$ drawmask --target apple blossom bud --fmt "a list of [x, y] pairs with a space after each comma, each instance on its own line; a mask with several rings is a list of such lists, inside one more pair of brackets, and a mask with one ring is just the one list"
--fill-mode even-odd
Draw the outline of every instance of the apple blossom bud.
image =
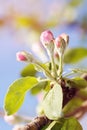
[[56, 38], [54, 42], [55, 44], [56, 49], [59, 55], [64, 53], [66, 47], [66, 43], [64, 39], [60, 36]]
[[66, 34], [64, 33], [60, 35], [65, 41], [67, 45], [69, 42], [69, 36]]
[[29, 53], [24, 51], [19, 51], [21, 52], [17, 52], [16, 55], [18, 61], [23, 61], [32, 63], [36, 63], [37, 62], [36, 59], [32, 56], [33, 55]]
[[19, 52], [16, 53], [17, 61], [27, 61], [26, 53], [23, 51]]
[[50, 58], [51, 58], [54, 52], [54, 37], [51, 31], [47, 30], [43, 32], [42, 31], [40, 38], [41, 42], [46, 49], [47, 49], [47, 52]]
[[49, 43], [50, 45], [50, 43], [54, 38], [54, 37], [51, 31], [49, 30], [45, 30], [47, 31], [42, 32], [40, 38], [41, 41], [44, 47], [46, 47]]

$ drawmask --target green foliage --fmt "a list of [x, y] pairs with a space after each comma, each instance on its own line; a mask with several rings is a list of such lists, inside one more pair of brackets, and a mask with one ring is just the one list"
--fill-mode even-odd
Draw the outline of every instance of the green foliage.
[[[87, 70], [73, 69], [72, 69], [70, 73], [66, 74], [66, 77], [64, 77], [63, 76], [63, 59], [66, 64], [76, 63], [86, 57], [87, 57], [87, 48], [75, 48], [68, 50], [64, 57], [65, 49], [65, 44], [67, 45], [69, 38], [67, 34], [62, 34], [56, 39], [54, 39], [53, 35], [51, 41], [47, 40], [45, 44], [46, 46], [47, 52], [50, 59], [51, 60], [47, 63], [42, 63], [37, 60], [29, 53], [25, 52], [21, 52], [17, 53], [17, 59], [20, 61], [24, 61], [20, 56], [24, 57], [26, 56], [27, 61], [25, 60], [25, 62], [26, 62], [32, 63], [27, 66], [21, 71], [21, 76], [24, 77], [17, 80], [10, 85], [4, 100], [4, 108], [7, 115], [9, 115], [13, 114], [18, 111], [21, 106], [23, 103], [27, 91], [30, 91], [32, 95], [35, 95], [39, 93], [43, 90], [45, 91], [45, 95], [42, 102], [40, 102], [38, 109], [38, 113], [40, 114], [44, 114], [50, 120], [50, 124], [46, 124], [42, 130], [82, 130], [82, 128], [78, 121], [74, 118], [62, 118], [64, 117], [68, 117], [77, 110], [83, 104], [84, 100], [84, 96], [85, 94], [85, 99], [87, 99], [87, 82], [85, 77], [82, 78], [78, 77], [70, 78], [66, 78], [72, 74], [82, 74], [87, 72]], [[46, 78], [38, 78], [38, 79], [34, 77], [38, 71], [43, 73]], [[79, 0], [77, 1], [73, 0], [75, 1], [71, 1], [70, 5], [74, 6], [78, 5]], [[55, 49], [58, 57], [55, 57], [54, 55]], [[58, 58], [58, 62], [55, 61], [55, 58]], [[58, 40], [56, 44], [55, 42], [57, 41], [55, 40]], [[54, 43], [55, 43], [55, 47], [54, 46], [53, 42]], [[50, 33], [49, 37], [52, 34]], [[44, 124], [44, 120], [42, 121]], [[49, 32], [48, 30], [46, 33]]]
[[78, 62], [87, 57], [87, 49], [85, 48], [72, 48], [74, 49], [70, 49], [66, 51], [64, 58], [64, 62], [67, 64], [77, 63]]
[[31, 94], [35, 95], [39, 93], [39, 91], [40, 93], [42, 89], [45, 89], [48, 84], [48, 81], [45, 81], [43, 80], [39, 82], [31, 89]]
[[76, 119], [72, 117], [70, 118], [61, 118], [57, 121], [52, 121], [52, 123], [48, 126], [49, 125], [46, 126], [42, 129], [40, 130], [83, 130], [80, 124], [77, 120], [78, 119]]
[[75, 68], [71, 70], [75, 73], [83, 73], [81, 74], [87, 73], [87, 69]]
[[23, 77], [30, 76], [35, 76], [35, 75], [37, 71], [36, 72], [35, 68], [33, 64], [30, 64], [26, 66], [26, 68], [25, 66], [21, 72], [21, 76]]
[[43, 105], [42, 103], [43, 109], [45, 114], [49, 119], [56, 120], [60, 117], [61, 117], [62, 107], [63, 95], [61, 86], [59, 84], [55, 84], [53, 87], [48, 93], [45, 97], [43, 101]]
[[52, 128], [56, 123], [56, 121], [52, 121], [52, 123], [44, 130], [51, 130]]
[[69, 4], [70, 6], [75, 7], [79, 6], [82, 2], [84, 0], [71, 0]]
[[70, 114], [74, 112], [76, 110], [82, 105], [83, 101], [82, 99], [78, 97], [74, 97], [63, 109], [63, 112], [65, 116]]
[[87, 87], [83, 89], [79, 90], [81, 91], [78, 91], [77, 95], [78, 93], [79, 97], [81, 97], [83, 99], [87, 99]]
[[72, 118], [68, 118], [64, 119], [65, 118], [60, 119], [60, 122], [57, 122], [53, 127], [51, 130], [83, 130], [80, 124], [75, 118], [71, 117]]
[[7, 93], [5, 99], [4, 104], [4, 108], [8, 116], [9, 115], [14, 114], [14, 113], [18, 111], [18, 110], [21, 106], [23, 103], [26, 92], [31, 89], [34, 85], [38, 83], [37, 79], [34, 77], [24, 77], [26, 78], [21, 78], [17, 80], [10, 85]]
[[85, 79], [78, 77], [73, 78], [72, 81], [77, 85], [75, 86], [79, 89], [86, 88], [87, 86], [87, 81]]

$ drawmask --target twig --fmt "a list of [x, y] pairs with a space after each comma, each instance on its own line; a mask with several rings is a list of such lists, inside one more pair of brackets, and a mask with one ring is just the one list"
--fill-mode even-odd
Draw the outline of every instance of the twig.
[[[52, 120], [50, 120], [44, 115], [42, 116], [40, 116], [36, 118], [31, 122], [26, 125], [25, 126], [23, 130], [41, 130], [43, 127], [52, 122]], [[61, 85], [63, 92], [63, 107], [76, 95], [77, 89], [75, 88], [71, 88], [65, 87], [63, 81], [61, 81]]]

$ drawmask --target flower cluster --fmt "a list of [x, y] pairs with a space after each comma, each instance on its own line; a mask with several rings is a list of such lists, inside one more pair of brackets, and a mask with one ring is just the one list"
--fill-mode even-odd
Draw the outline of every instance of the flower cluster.
[[41, 42], [43, 45], [47, 50], [48, 54], [51, 59], [52, 64], [54, 73], [56, 74], [54, 74], [55, 78], [57, 75], [55, 62], [55, 58], [57, 58], [58, 61], [59, 59], [59, 70], [58, 75], [61, 76], [62, 72], [62, 62], [64, 53], [67, 46], [69, 42], [69, 36], [68, 35], [64, 33], [59, 36], [56, 38], [54, 38], [53, 33], [50, 31], [49, 30], [42, 32], [42, 33], [40, 37]]
[[[69, 42], [69, 37], [68, 35], [64, 33], [59, 36], [56, 38], [54, 38], [53, 33], [49, 30], [45, 30], [47, 31], [42, 32], [40, 38], [40, 40], [45, 49], [46, 49], [49, 56], [50, 60], [52, 64], [52, 71], [51, 73], [53, 77], [55, 77], [60, 76], [61, 78], [62, 72], [62, 64], [63, 64], [62, 62], [64, 53], [67, 46]], [[32, 56], [33, 55], [24, 51], [20, 51], [22, 52], [19, 52], [16, 54], [18, 62], [19, 61], [23, 61], [32, 63], [37, 64], [41, 67], [41, 66], [37, 60]], [[57, 72], [55, 60], [56, 59], [56, 57], [59, 63], [58, 67], [59, 66], [58, 74]]]
[[[60, 56], [61, 53], [62, 54], [64, 54], [65, 49], [67, 46], [69, 42], [69, 36], [68, 35], [64, 33], [59, 36], [56, 38], [54, 38], [53, 33], [50, 31], [49, 30], [42, 32], [42, 33], [40, 37], [41, 43], [42, 43], [44, 47], [48, 49], [53, 47], [54, 50], [55, 48]], [[51, 51], [52, 51], [52, 49], [50, 50]], [[51, 52], [51, 54], [52, 53], [54, 52]]]

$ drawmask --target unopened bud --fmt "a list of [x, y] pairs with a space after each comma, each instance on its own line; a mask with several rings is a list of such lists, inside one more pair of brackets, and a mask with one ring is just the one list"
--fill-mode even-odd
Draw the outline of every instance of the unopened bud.
[[24, 61], [32, 63], [36, 63], [36, 61], [34, 57], [33, 58], [32, 54], [29, 53], [24, 51], [19, 51], [21, 52], [17, 52], [16, 55], [18, 61]]
[[64, 33], [60, 35], [65, 41], [66, 42], [66, 46], [69, 42], [69, 36], [66, 34]]
[[49, 57], [53, 57], [52, 56], [54, 52], [54, 37], [51, 31], [47, 30], [43, 32], [42, 33], [40, 37], [41, 42], [46, 49], [47, 49], [47, 54], [48, 52]]
[[42, 31], [40, 38], [41, 41], [44, 47], [45, 47], [52, 42], [50, 41], [53, 41], [54, 37], [52, 32], [48, 30], [47, 30], [43, 32]]
[[23, 51], [19, 52], [16, 53], [17, 61], [27, 61], [26, 53]]
[[54, 42], [55, 42], [55, 46], [57, 51], [59, 55], [64, 53], [66, 47], [66, 43], [64, 39], [60, 36], [56, 38]]

